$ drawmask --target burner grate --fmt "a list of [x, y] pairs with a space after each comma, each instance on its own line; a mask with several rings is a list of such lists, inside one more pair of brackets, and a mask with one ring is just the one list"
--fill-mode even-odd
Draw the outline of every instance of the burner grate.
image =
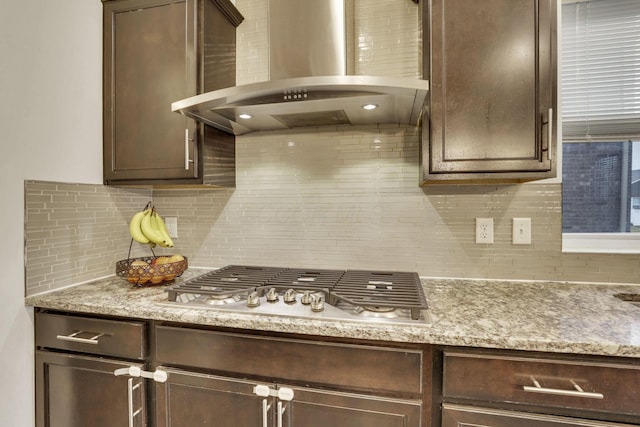
[[230, 265], [220, 269], [207, 273], [180, 284], [175, 285], [167, 289], [169, 301], [176, 301], [179, 294], [192, 294], [218, 296], [248, 293], [263, 285], [271, 278], [286, 270], [285, 268], [269, 267], [245, 266]]
[[351, 270], [346, 272], [331, 292], [331, 296], [357, 306], [368, 307], [407, 309], [411, 311], [411, 318], [416, 319], [420, 318], [420, 311], [428, 308], [418, 273], [367, 271]]
[[313, 291], [320, 291], [329, 292], [340, 279], [343, 275], [345, 271], [339, 270], [307, 269], [289, 269], [284, 271], [272, 278], [263, 286], [263, 290], [274, 288], [279, 291], [285, 291], [289, 289], [304, 291], [308, 290]]

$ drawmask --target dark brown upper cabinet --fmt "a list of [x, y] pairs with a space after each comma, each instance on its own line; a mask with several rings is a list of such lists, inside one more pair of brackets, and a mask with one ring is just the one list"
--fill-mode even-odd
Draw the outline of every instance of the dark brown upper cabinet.
[[422, 3], [423, 43], [425, 50], [423, 57], [424, 78], [430, 80], [430, 93], [422, 128], [421, 185], [436, 183], [500, 181], [517, 182], [553, 177], [556, 173], [557, 95], [556, 0], [432, 0]]
[[204, 92], [235, 85], [236, 43], [236, 28], [244, 18], [228, 0], [104, 0], [103, 19], [103, 45], [104, 53], [103, 70], [103, 172], [105, 185], [192, 185], [235, 186], [235, 140], [232, 136], [204, 126], [171, 111], [172, 102]]

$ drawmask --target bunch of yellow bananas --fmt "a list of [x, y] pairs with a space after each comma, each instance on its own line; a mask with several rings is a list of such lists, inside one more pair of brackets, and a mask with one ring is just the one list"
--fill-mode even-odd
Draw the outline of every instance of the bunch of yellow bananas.
[[174, 247], [173, 242], [168, 232], [165, 222], [152, 205], [148, 204], [144, 210], [135, 214], [131, 220], [129, 226], [129, 230], [132, 237], [135, 241], [153, 246], [158, 245], [164, 247]]

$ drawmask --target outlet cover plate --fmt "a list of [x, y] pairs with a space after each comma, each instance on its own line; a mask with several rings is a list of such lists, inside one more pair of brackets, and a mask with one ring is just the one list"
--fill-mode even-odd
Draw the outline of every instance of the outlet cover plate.
[[177, 217], [166, 217], [164, 218], [166, 227], [170, 237], [173, 238], [177, 238], [178, 236], [178, 232]]
[[490, 244], [494, 243], [494, 223], [493, 218], [476, 218], [476, 244]]
[[512, 243], [519, 245], [527, 245], [531, 244], [531, 218], [513, 218], [512, 235]]

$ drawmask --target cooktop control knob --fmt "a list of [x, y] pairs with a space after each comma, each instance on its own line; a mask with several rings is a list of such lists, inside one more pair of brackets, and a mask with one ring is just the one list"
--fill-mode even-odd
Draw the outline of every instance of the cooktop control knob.
[[288, 289], [285, 293], [283, 297], [284, 302], [287, 304], [294, 304], [296, 301], [296, 290], [292, 289]]
[[308, 290], [303, 293], [303, 294], [300, 301], [301, 301], [302, 304], [307, 305], [311, 304], [312, 303], [313, 297], [311, 291]]
[[324, 310], [324, 297], [322, 296], [318, 296], [314, 298], [313, 299], [311, 303], [311, 310], [314, 312], [320, 312]]
[[248, 295], [247, 300], [247, 304], [246, 302], [247, 307], [251, 308], [258, 307], [260, 304], [260, 299], [257, 291], [253, 291]]
[[278, 301], [279, 299], [278, 294], [275, 288], [271, 288], [267, 291], [266, 296], [266, 300], [269, 302], [274, 303]]

